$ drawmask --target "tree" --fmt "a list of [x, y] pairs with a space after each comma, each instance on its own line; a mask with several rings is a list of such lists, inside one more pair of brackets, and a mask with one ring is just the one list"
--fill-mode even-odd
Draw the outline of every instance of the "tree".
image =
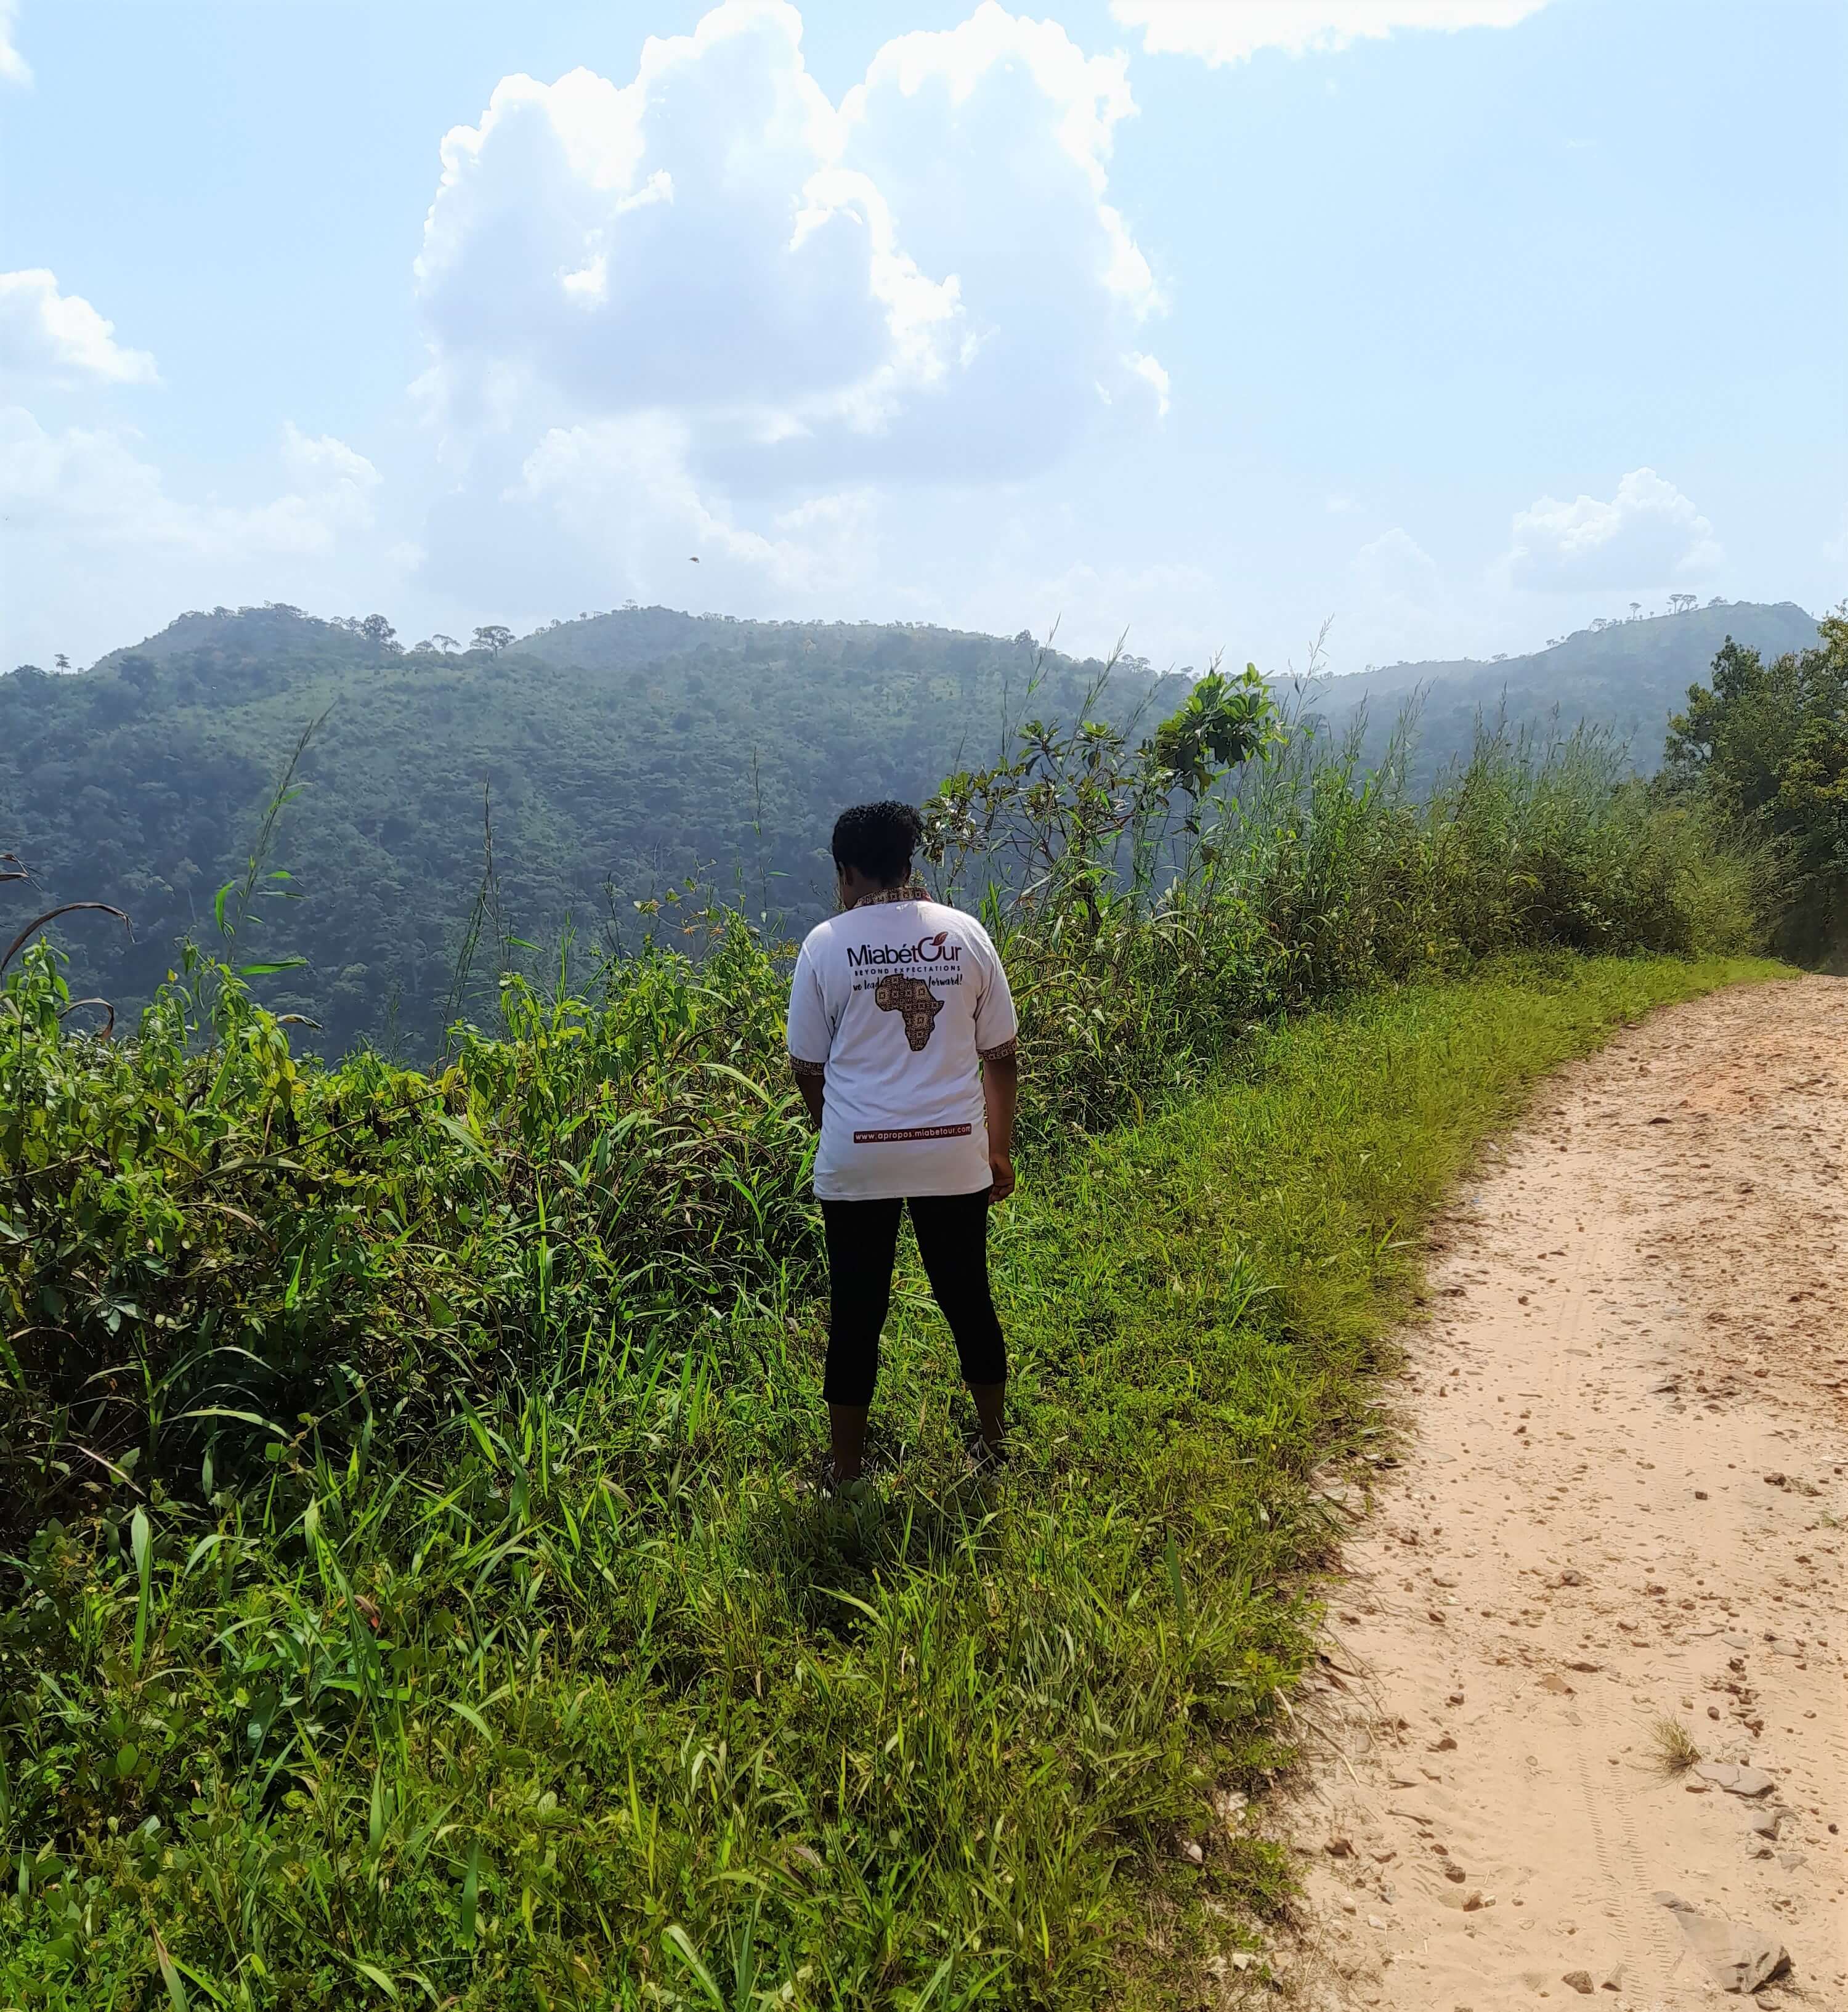
[[1633, 601], [1629, 604], [1631, 612], [1631, 619], [1636, 619], [1641, 615], [1642, 604], [1639, 601]]
[[473, 632], [471, 647], [487, 651], [496, 656], [509, 646], [514, 639], [511, 630], [501, 625], [486, 625], [477, 626]]
[[56, 670], [61, 672], [67, 672], [71, 669], [70, 660], [66, 654], [59, 653], [54, 655], [54, 665]]
[[1210, 791], [1229, 770], [1268, 755], [1284, 735], [1269, 688], [1252, 665], [1236, 678], [1222, 673], [1216, 659], [1176, 712], [1136, 745], [1123, 725], [1091, 715], [1118, 659], [1101, 670], [1079, 702], [1074, 727], [1031, 719], [1017, 730], [1015, 756], [983, 771], [952, 775], [923, 806], [922, 856], [938, 869], [944, 890], [954, 891], [965, 869], [981, 872], [989, 890], [1053, 915], [1064, 911], [1095, 933], [1117, 888], [1150, 894], [1170, 852], [1175, 822], [1192, 841], [1195, 864], [1211, 872], [1221, 850], [1202, 824]]
[[1740, 835], [1768, 841], [1778, 872], [1782, 908], [1773, 940], [1786, 953], [1807, 961], [1848, 954], [1848, 602], [1821, 620], [1819, 645], [1764, 664], [1758, 652], [1727, 640], [1713, 661], [1711, 685], [1690, 687], [1686, 710], [1671, 720], [1664, 771], [1666, 786], [1682, 794], [1702, 794]]
[[1697, 596], [1689, 593], [1677, 593], [1668, 596], [1668, 603], [1671, 612], [1677, 614], [1691, 610], [1697, 605]]
[[458, 650], [460, 646], [457, 639], [442, 632], [435, 632], [430, 639], [431, 644], [445, 653]]
[[363, 619], [358, 624], [359, 632], [375, 644], [388, 649], [394, 646], [395, 629], [382, 615], [375, 613]]

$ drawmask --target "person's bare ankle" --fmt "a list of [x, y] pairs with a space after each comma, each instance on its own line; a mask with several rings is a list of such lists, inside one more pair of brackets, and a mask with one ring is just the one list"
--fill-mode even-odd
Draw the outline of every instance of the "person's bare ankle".
[[868, 1416], [868, 1407], [829, 1404], [830, 1450], [833, 1474], [837, 1486], [859, 1479], [862, 1475]]
[[1004, 1447], [1006, 1434], [1004, 1411], [1005, 1383], [969, 1386], [976, 1413], [979, 1436], [990, 1454], [997, 1457]]

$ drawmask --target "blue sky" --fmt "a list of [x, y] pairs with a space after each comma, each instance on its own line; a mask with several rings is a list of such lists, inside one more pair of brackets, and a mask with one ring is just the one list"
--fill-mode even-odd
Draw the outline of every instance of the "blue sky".
[[324, 613], [386, 612], [406, 640], [647, 601], [748, 615], [923, 619], [1131, 647], [1163, 663], [1301, 662], [1325, 617], [1331, 665], [1530, 647], [1590, 618], [1679, 591], [1832, 605], [1848, 581], [1848, 10], [1835, 3], [1704, 5], [1700, 0], [1096, 0], [1019, 16], [995, 5], [307, 4], [1, 0], [0, 662], [88, 660], [193, 607], [279, 598]]

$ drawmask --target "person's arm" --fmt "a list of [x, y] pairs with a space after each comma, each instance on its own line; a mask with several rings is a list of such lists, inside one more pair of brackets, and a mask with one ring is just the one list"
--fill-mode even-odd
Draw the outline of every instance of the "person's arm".
[[790, 999], [786, 1020], [787, 1040], [791, 1067], [810, 1122], [818, 1130], [822, 1121], [826, 1060], [831, 1046], [833, 1029], [829, 1023], [819, 978], [805, 943], [793, 972]]
[[825, 1065], [792, 1060], [792, 1069], [811, 1124], [818, 1131], [822, 1122], [825, 1091]]
[[1011, 1157], [1018, 1083], [1018, 1057], [1011, 1042], [1006, 1053], [982, 1059], [982, 1082], [993, 1186], [990, 1200], [997, 1202], [1005, 1200], [1015, 1189], [1015, 1177]]
[[1005, 1200], [1015, 1190], [1015, 1179], [1011, 1158], [1018, 1083], [1017, 1040], [1019, 1026], [1004, 965], [985, 931], [972, 920], [969, 925], [986, 980], [977, 1002], [975, 1019], [976, 1047], [982, 1068], [983, 1089], [994, 1201]]

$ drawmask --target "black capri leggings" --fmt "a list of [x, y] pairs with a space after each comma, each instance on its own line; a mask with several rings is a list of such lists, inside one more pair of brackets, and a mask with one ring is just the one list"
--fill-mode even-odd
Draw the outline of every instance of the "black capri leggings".
[[908, 1206], [924, 1266], [934, 1296], [954, 1338], [964, 1379], [977, 1386], [1003, 1383], [1006, 1373], [1004, 1342], [990, 1293], [987, 1268], [986, 1235], [990, 1190], [965, 1195], [822, 1201], [830, 1278], [830, 1329], [823, 1397], [829, 1404], [862, 1407], [870, 1404], [876, 1379], [879, 1335], [888, 1308], [901, 1211]]

